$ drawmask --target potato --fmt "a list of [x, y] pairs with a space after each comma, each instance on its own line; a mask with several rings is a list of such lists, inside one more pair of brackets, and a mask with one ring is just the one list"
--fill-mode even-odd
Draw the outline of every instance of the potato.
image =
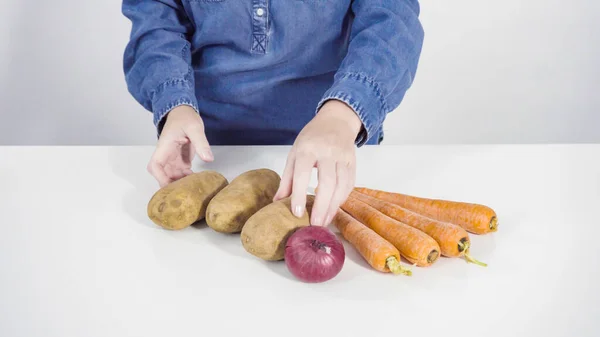
[[271, 203], [280, 183], [281, 178], [277, 173], [269, 169], [257, 169], [243, 173], [234, 179], [211, 200], [206, 211], [206, 221], [209, 227], [219, 232], [226, 233], [239, 233], [247, 220], [260, 209]]
[[147, 210], [149, 218], [156, 224], [166, 229], [175, 230], [186, 228], [195, 222], [204, 218], [207, 206], [211, 199], [229, 183], [224, 176], [217, 172], [208, 170], [203, 172], [194, 173], [175, 181], [165, 186], [156, 192], [151, 199], [148, 204]]
[[291, 211], [291, 198], [289, 197], [267, 205], [251, 216], [245, 224], [241, 232], [241, 240], [244, 248], [251, 254], [262, 259], [269, 261], [283, 260], [284, 256], [286, 243], [289, 236], [299, 228], [309, 226], [309, 218], [315, 196], [307, 195], [307, 210], [301, 218], [297, 218]]

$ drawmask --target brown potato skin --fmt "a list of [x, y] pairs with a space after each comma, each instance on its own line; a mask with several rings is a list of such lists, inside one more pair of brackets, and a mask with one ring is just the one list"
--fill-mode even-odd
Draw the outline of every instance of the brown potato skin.
[[187, 227], [191, 225], [195, 222], [204, 218], [207, 206], [213, 197], [229, 183], [223, 175], [215, 171], [206, 170], [188, 175], [165, 186], [156, 192], [150, 200], [148, 204], [147, 211], [149, 218], [156, 224], [166, 229], [173, 230], [179, 230]]
[[218, 232], [225, 233], [239, 233], [248, 219], [259, 210], [272, 202], [276, 192], [278, 190], [281, 178], [277, 173], [269, 169], [263, 168], [244, 172], [234, 179], [211, 200], [206, 211], [206, 221], [208, 226]]
[[262, 208], [248, 219], [241, 232], [241, 238], [242, 244], [246, 251], [255, 256], [264, 260], [271, 261], [276, 261], [284, 259], [285, 248], [286, 242], [290, 235], [299, 228], [309, 226], [310, 222], [309, 218], [314, 200], [314, 196], [307, 194], [307, 210], [301, 218], [297, 218], [291, 211], [291, 198], [289, 197], [270, 204]]

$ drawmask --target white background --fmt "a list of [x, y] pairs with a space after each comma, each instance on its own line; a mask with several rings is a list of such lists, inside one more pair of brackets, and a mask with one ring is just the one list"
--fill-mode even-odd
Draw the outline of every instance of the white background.
[[[600, 84], [600, 2], [593, 0], [507, 0], [503, 1], [475, 0], [422, 0], [422, 21], [427, 35], [416, 80], [399, 109], [391, 114], [385, 125], [386, 135], [385, 144], [414, 143], [519, 143], [600, 142], [599, 88]], [[153, 144], [155, 140], [151, 116], [131, 98], [126, 89], [122, 71], [122, 54], [131, 26], [120, 10], [121, 0], [78, 1], [74, 0], [32, 1], [3, 0], [0, 8], [0, 144]]]
[[[179, 231], [166, 231], [151, 222], [145, 209], [158, 184], [150, 175], [141, 173], [154, 148], [150, 147], [0, 147], [0, 210], [0, 337], [197, 337], [210, 336], [277, 337], [600, 337], [600, 256], [598, 252], [600, 189], [600, 145], [508, 145], [444, 146], [367, 146], [357, 150], [357, 185], [489, 205], [498, 213], [499, 232], [482, 236], [472, 235], [472, 254], [489, 265], [486, 269], [457, 259], [441, 258], [428, 268], [413, 267], [411, 278], [375, 272], [349, 243], [345, 242], [346, 258], [342, 271], [332, 280], [318, 284], [299, 283], [288, 271], [284, 262], [265, 262], [244, 251], [239, 234], [224, 235], [202, 224]], [[215, 147], [216, 162], [204, 165], [198, 160], [193, 170], [215, 169], [230, 180], [246, 170], [265, 167], [281, 172], [290, 147]], [[404, 158], [412, 158], [417, 165], [404, 165]]]

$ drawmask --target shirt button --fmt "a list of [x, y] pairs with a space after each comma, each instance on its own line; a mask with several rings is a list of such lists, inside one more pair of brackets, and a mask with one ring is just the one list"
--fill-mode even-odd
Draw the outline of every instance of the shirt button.
[[262, 17], [264, 14], [264, 10], [263, 8], [260, 8], [256, 9], [256, 15], [260, 17]]

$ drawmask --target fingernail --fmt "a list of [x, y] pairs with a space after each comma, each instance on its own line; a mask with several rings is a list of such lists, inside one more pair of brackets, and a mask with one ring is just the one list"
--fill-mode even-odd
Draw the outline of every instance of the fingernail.
[[213, 160], [214, 158], [212, 152], [209, 150], [204, 150], [202, 153], [202, 159], [207, 160]]
[[315, 221], [312, 223], [314, 226], [322, 226], [321, 218], [317, 217], [313, 220]]
[[296, 205], [294, 208], [293, 212], [296, 217], [302, 217], [303, 213], [302, 206], [300, 205]]

